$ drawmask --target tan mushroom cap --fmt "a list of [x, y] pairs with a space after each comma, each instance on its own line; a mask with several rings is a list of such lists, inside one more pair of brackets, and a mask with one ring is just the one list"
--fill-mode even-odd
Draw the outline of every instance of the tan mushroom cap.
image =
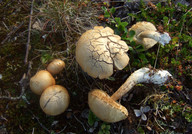
[[59, 59], [55, 59], [50, 63], [49, 64], [47, 67], [47, 71], [48, 71], [52, 74], [54, 75], [59, 73], [63, 70], [65, 66], [65, 62]]
[[77, 43], [76, 50], [76, 59], [79, 64], [83, 70], [84, 71], [86, 72], [91, 76], [95, 78], [99, 77], [101, 79], [110, 77], [113, 73], [113, 69], [115, 68], [119, 70], [121, 70], [128, 64], [129, 60], [129, 58], [127, 54], [128, 48], [127, 44], [123, 41], [122, 41], [120, 36], [114, 34], [114, 32], [111, 28], [107, 27], [97, 26], [93, 29], [89, 30], [84, 33], [80, 38]]
[[111, 99], [109, 95], [103, 91], [98, 89], [96, 89], [89, 92], [88, 99], [88, 103], [91, 110], [97, 117], [103, 121], [111, 123], [117, 122], [126, 119], [128, 117], [128, 113], [127, 109], [115, 101]]
[[44, 91], [43, 90], [52, 85], [55, 85], [55, 79], [53, 77], [49, 72], [45, 70], [42, 70], [38, 72], [30, 79], [30, 88], [35, 94], [40, 95], [42, 95], [40, 94]]
[[54, 85], [52, 86], [51, 86], [45, 89], [40, 98], [40, 106], [41, 108], [46, 114], [51, 115], [53, 116], [58, 115], [64, 112], [67, 108], [69, 104], [70, 99], [68, 91], [63, 87], [59, 85]]
[[143, 38], [141, 39], [137, 38], [140, 33], [146, 31], [157, 31], [156, 27], [150, 22], [146, 22], [145, 21], [141, 22], [138, 22], [132, 26], [129, 30], [130, 32], [131, 30], [135, 31], [135, 35], [133, 39], [135, 39], [133, 40], [137, 42], [135, 43], [142, 44], [146, 50], [150, 48], [156, 44], [157, 42], [156, 40], [149, 38]]

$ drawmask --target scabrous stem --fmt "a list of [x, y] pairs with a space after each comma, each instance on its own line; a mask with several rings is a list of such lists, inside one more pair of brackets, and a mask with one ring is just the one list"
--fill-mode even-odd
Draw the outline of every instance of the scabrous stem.
[[163, 85], [165, 83], [171, 78], [172, 78], [172, 76], [168, 71], [164, 70], [159, 70], [155, 71], [154, 69], [151, 69], [143, 67], [143, 68], [140, 69], [131, 74], [131, 76], [129, 76], [129, 77], [125, 82], [111, 97], [115, 101], [119, 99], [133, 88], [136, 84], [141, 83], [151, 83], [159, 85]]
[[164, 32], [165, 33], [161, 33], [154, 31], [147, 30], [142, 32], [136, 37], [139, 38], [141, 40], [144, 38], [150, 38], [162, 44], [163, 45], [168, 44], [171, 39], [168, 33]]

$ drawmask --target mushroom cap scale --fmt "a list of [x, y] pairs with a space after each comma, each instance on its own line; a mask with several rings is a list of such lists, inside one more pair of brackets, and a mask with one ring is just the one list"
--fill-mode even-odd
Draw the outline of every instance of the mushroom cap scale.
[[129, 56], [125, 53], [128, 51], [128, 47], [126, 43], [122, 41], [120, 36], [114, 34], [114, 31], [110, 28], [108, 27], [104, 28], [101, 26], [97, 26], [93, 29], [89, 30], [84, 33], [80, 38], [77, 43], [76, 48], [76, 59], [79, 64], [83, 70], [83, 71], [87, 72], [90, 76], [95, 77], [93, 78], [99, 77], [100, 79], [107, 78], [113, 74], [113, 69], [115, 68], [119, 70], [121, 70], [127, 65], [129, 61]]
[[52, 74], [54, 75], [57, 74], [62, 71], [65, 66], [65, 62], [59, 59], [55, 59], [50, 63], [49, 64], [47, 67], [47, 71], [48, 71]]
[[138, 38], [138, 35], [143, 32], [146, 31], [157, 31], [156, 27], [150, 22], [149, 22], [141, 21], [143, 22], [138, 22], [132, 26], [129, 30], [130, 32], [131, 30], [135, 31], [135, 35], [133, 39], [135, 41], [137, 42], [135, 43], [142, 44], [146, 50], [150, 48], [156, 44], [157, 42], [156, 40], [149, 38], [141, 38], [143, 39]]
[[52, 85], [55, 85], [55, 80], [51, 74], [47, 71], [46, 70], [42, 70], [38, 72], [32, 77], [31, 76], [30, 83], [30, 88], [35, 94], [40, 95], [42, 94], [43, 90]]
[[115, 101], [111, 99], [109, 95], [103, 91], [98, 89], [95, 89], [90, 92], [89, 91], [88, 99], [88, 103], [91, 110], [97, 117], [103, 121], [111, 123], [117, 122], [123, 120], [127, 118], [128, 114], [128, 113], [127, 109]]
[[64, 112], [67, 108], [69, 104], [70, 99], [68, 91], [63, 87], [59, 85], [54, 85], [52, 86], [51, 86], [45, 89], [40, 98], [40, 106], [41, 108], [46, 114], [51, 115], [53, 116], [58, 115]]

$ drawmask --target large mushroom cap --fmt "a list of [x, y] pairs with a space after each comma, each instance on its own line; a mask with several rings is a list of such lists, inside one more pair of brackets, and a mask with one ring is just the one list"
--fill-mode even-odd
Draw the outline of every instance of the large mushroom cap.
[[114, 34], [114, 31], [110, 28], [108, 27], [104, 28], [101, 26], [97, 26], [93, 29], [89, 30], [84, 33], [80, 38], [77, 43], [76, 50], [76, 59], [79, 64], [83, 70], [83, 71], [87, 72], [90, 76], [95, 77], [93, 78], [99, 77], [100, 79], [107, 78], [113, 74], [113, 69], [115, 68], [119, 70], [121, 70], [128, 64], [129, 60], [129, 58], [127, 54], [128, 48], [127, 44], [123, 41], [122, 41], [120, 36]]
[[146, 50], [147, 49], [148, 49], [155, 45], [157, 42], [156, 40], [149, 38], [143, 38], [141, 39], [137, 38], [139, 34], [145, 31], [157, 31], [156, 27], [150, 22], [146, 22], [144, 21], [142, 22], [138, 22], [132, 26], [129, 30], [130, 32], [131, 30], [135, 31], [135, 35], [133, 39], [139, 44], [142, 44]]
[[55, 80], [51, 74], [47, 71], [46, 70], [42, 70], [38, 72], [30, 79], [30, 87], [33, 92], [38, 95], [42, 95], [40, 94], [44, 91], [43, 90], [52, 85], [55, 85]]
[[128, 113], [127, 109], [115, 101], [110, 98], [110, 96], [103, 91], [101, 90], [95, 89], [90, 92], [88, 96], [88, 103], [91, 110], [97, 117], [103, 121], [111, 123], [117, 122], [123, 120], [127, 118], [128, 114]]
[[41, 108], [46, 114], [56, 116], [54, 115], [58, 115], [64, 112], [67, 108], [69, 104], [70, 98], [67, 90], [63, 87], [59, 85], [54, 85], [52, 86], [51, 86], [45, 89], [40, 98], [40, 106]]
[[64, 61], [63, 61], [59, 59], [55, 59], [50, 63], [49, 64], [47, 67], [47, 71], [48, 71], [52, 74], [54, 75], [59, 73], [64, 69], [65, 65]]

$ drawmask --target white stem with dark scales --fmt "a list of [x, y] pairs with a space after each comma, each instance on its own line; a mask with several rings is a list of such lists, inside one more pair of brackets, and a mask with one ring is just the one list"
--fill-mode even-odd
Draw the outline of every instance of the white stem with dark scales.
[[165, 33], [161, 33], [154, 31], [153, 31], [148, 30], [144, 31], [137, 35], [137, 38], [141, 40], [144, 38], [149, 38], [153, 39], [163, 45], [168, 44], [171, 39], [168, 33], [164, 32]]
[[115, 101], [119, 99], [133, 88], [136, 84], [141, 83], [151, 83], [159, 85], [161, 85], [165, 84], [168, 80], [172, 78], [172, 76], [168, 71], [164, 70], [157, 70], [151, 69], [144, 67], [140, 69], [131, 74], [127, 80], [125, 82], [111, 97]]

